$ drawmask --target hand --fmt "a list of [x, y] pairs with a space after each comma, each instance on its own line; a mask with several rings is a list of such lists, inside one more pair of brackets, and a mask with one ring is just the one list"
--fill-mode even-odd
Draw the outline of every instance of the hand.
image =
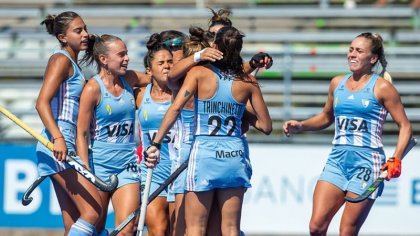
[[241, 133], [244, 134], [247, 132], [248, 132], [250, 126], [249, 122], [243, 119], [242, 118], [241, 129]]
[[206, 48], [196, 53], [199, 53], [200, 57], [199, 61], [211, 61], [213, 62], [217, 60], [221, 60], [223, 57], [223, 53], [220, 51], [214, 48]]
[[392, 157], [387, 160], [387, 161], [381, 168], [382, 171], [387, 170], [387, 175], [386, 180], [388, 181], [392, 178], [398, 178], [400, 175], [402, 166], [400, 158], [394, 157]]
[[53, 150], [53, 154], [55, 158], [59, 161], [64, 162], [68, 153], [68, 151], [65, 140], [63, 136], [57, 138], [54, 138], [53, 142], [54, 142]]
[[249, 62], [250, 66], [255, 69], [258, 68], [263, 68], [268, 69], [272, 66], [273, 62], [273, 60], [271, 56], [267, 53], [263, 52], [259, 52], [253, 56]]
[[145, 164], [148, 168], [153, 168], [159, 163], [160, 159], [160, 151], [157, 147], [153, 146], [149, 146], [143, 153]]
[[290, 121], [286, 121], [283, 125], [283, 131], [287, 137], [291, 136], [289, 135], [295, 133], [302, 131], [302, 123], [298, 121], [294, 120], [288, 120]]

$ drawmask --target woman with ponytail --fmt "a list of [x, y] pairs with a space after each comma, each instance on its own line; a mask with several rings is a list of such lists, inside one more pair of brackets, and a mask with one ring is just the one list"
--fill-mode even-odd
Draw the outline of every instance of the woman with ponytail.
[[76, 173], [64, 162], [69, 152], [75, 152], [76, 127], [79, 110], [79, 100], [85, 81], [78, 63], [78, 54], [88, 48], [88, 35], [87, 28], [82, 18], [75, 12], [68, 11], [55, 15], [48, 15], [41, 24], [45, 25], [48, 33], [56, 37], [60, 45], [60, 49], [56, 50], [49, 60], [44, 76], [44, 80], [36, 104], [36, 108], [45, 127], [41, 134], [54, 144], [53, 154], [39, 142], [37, 146], [38, 169], [40, 176], [50, 176], [62, 213], [65, 230], [65, 235], [76, 236], [94, 235], [95, 226], [102, 212], [101, 207], [98, 201], [99, 197], [96, 187], [84, 178]]
[[244, 36], [235, 27], [224, 27], [216, 33], [211, 46], [223, 53], [223, 58], [210, 63], [193, 67], [187, 74], [177, 96], [167, 112], [154, 139], [154, 144], [147, 149], [148, 158], [146, 164], [149, 167], [159, 166], [160, 152], [159, 147], [169, 129], [176, 120], [180, 112], [190, 99], [194, 98], [194, 122], [195, 126], [189, 159], [189, 163], [186, 177], [185, 212], [187, 235], [206, 235], [209, 214], [213, 201], [217, 200], [221, 216], [220, 228], [222, 235], [239, 235], [241, 212], [243, 198], [246, 188], [250, 187], [251, 169], [248, 150], [242, 138], [241, 121], [247, 101], [250, 100], [257, 114], [253, 124], [257, 129], [267, 134], [271, 133], [272, 126], [270, 117], [257, 82], [254, 77], [247, 74], [243, 68], [243, 62], [240, 54]]
[[[109, 202], [112, 201], [115, 215], [115, 225], [119, 225], [132, 212], [140, 205], [140, 178], [137, 163], [136, 147], [134, 142], [135, 122], [135, 102], [133, 88], [150, 82], [150, 77], [137, 71], [128, 70], [129, 57], [126, 45], [120, 38], [112, 35], [105, 35], [99, 36], [93, 35], [83, 61], [89, 64], [95, 63], [98, 73], [88, 81], [83, 90], [80, 100], [80, 109], [77, 126], [77, 152], [84, 164], [90, 168], [92, 172], [103, 180], [115, 173], [118, 177], [118, 187], [112, 192], [99, 191], [101, 205], [103, 212], [97, 227], [100, 234], [106, 235], [105, 224]], [[135, 227], [135, 222], [131, 222], [118, 235], [132, 235]], [[90, 144], [91, 152], [87, 151]]]
[[[173, 55], [169, 47], [167, 46], [159, 33], [153, 33], [146, 44], [148, 51], [144, 59], [144, 65], [147, 74], [151, 76], [152, 80], [150, 84], [139, 88], [136, 92], [137, 115], [141, 134], [140, 133], [142, 145], [145, 149], [151, 145], [162, 120], [162, 119], [171, 103], [172, 92], [168, 87], [167, 80], [169, 72], [173, 64]], [[166, 197], [168, 193], [167, 188], [159, 194], [147, 207], [145, 222], [150, 236], [163, 236], [168, 234], [169, 230], [169, 204]], [[150, 193], [154, 192], [170, 175], [171, 163], [171, 159], [174, 159], [176, 155], [174, 147], [175, 130], [172, 127], [165, 137], [161, 145], [162, 157], [158, 166], [154, 169], [150, 189]], [[146, 182], [147, 168], [145, 164], [145, 158], [143, 158], [140, 164], [141, 174], [141, 187], [143, 191]]]
[[[385, 77], [389, 77], [386, 72], [387, 62], [385, 57], [382, 37], [377, 34], [366, 32], [355, 37], [351, 43], [347, 55], [348, 63], [351, 73], [334, 77], [331, 81], [327, 101], [322, 112], [315, 116], [302, 121], [290, 120], [283, 124], [284, 133], [288, 135], [303, 131], [315, 131], [323, 129], [335, 123], [335, 136], [333, 140], [333, 148], [314, 190], [312, 215], [309, 226], [310, 235], [327, 235], [328, 226], [336, 213], [344, 204], [344, 209], [340, 223], [340, 235], [357, 235], [368, 215], [377, 197], [381, 195], [383, 188], [383, 184], [367, 199], [359, 203], [347, 203], [344, 197], [354, 198], [363, 193], [378, 177], [381, 170], [388, 169], [387, 180], [399, 177], [401, 170], [401, 157], [409, 142], [412, 132], [410, 123], [406, 115], [397, 90]], [[383, 128], [388, 112], [399, 127], [398, 141], [392, 157], [387, 160], [383, 149], [382, 136]]]

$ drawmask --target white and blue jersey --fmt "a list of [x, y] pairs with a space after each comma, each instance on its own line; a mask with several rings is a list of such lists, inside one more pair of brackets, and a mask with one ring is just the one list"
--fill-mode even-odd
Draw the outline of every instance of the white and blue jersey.
[[[146, 86], [143, 98], [139, 107], [136, 112], [141, 132], [141, 139], [144, 150], [145, 149], [150, 146], [160, 127], [160, 125], [166, 112], [171, 104], [171, 100], [163, 102], [155, 102], [151, 96], [152, 83]], [[171, 160], [176, 157], [176, 152], [174, 148], [175, 129], [171, 128], [163, 139], [160, 152], [160, 162], [155, 168], [153, 173], [152, 182], [158, 184], [162, 184], [167, 179], [170, 174], [171, 166]], [[145, 182], [147, 172], [147, 168], [145, 164], [145, 160], [143, 157], [141, 164], [141, 176], [142, 186]], [[159, 196], [166, 196], [166, 193]]]
[[374, 94], [374, 87], [377, 80], [379, 78], [377, 74], [373, 74], [371, 78], [365, 86], [360, 91], [351, 91], [346, 88], [346, 83], [351, 74], [349, 74], [344, 78], [334, 91], [334, 105], [335, 127], [335, 136], [333, 142], [334, 145], [349, 145], [363, 147], [369, 147], [374, 148], [383, 147], [381, 136], [385, 120], [388, 113], [382, 104], [379, 103]]
[[110, 93], [106, 88], [99, 75], [95, 75], [94, 78], [99, 85], [101, 90], [101, 97], [99, 103], [95, 108], [94, 114], [92, 118], [91, 131], [91, 147], [92, 151], [90, 159], [92, 172], [102, 179], [107, 180], [110, 175], [117, 174], [119, 181], [118, 188], [126, 184], [139, 182], [139, 176], [136, 161], [136, 145], [134, 141], [135, 107], [135, 102], [132, 89], [123, 77], [119, 78], [123, 85], [123, 91], [121, 95], [117, 97]]
[[[374, 73], [363, 88], [357, 91], [351, 91], [347, 88], [346, 83], [352, 74], [345, 76], [337, 87], [334, 92], [335, 136], [333, 142], [334, 146], [330, 154], [320, 179], [333, 184], [344, 191], [349, 191], [360, 195], [378, 178], [382, 164], [385, 162], [385, 156], [381, 136], [385, 120], [388, 113], [384, 107], [376, 98], [374, 94], [374, 86], [379, 77]], [[374, 199], [381, 195], [383, 188], [383, 184], [369, 197]]]
[[201, 99], [195, 98], [195, 119], [196, 129], [194, 133], [194, 140], [192, 145], [187, 174], [187, 191], [207, 191], [219, 188], [246, 187], [250, 187], [250, 180], [252, 171], [248, 156], [249, 155], [243, 141], [241, 131], [241, 120], [246, 104], [236, 101], [232, 94], [232, 86], [234, 79], [233, 75], [223, 74], [217, 67], [211, 66], [217, 78], [217, 89], [213, 97], [206, 99]]
[[[71, 58], [67, 51], [63, 50], [56, 50], [53, 54], [62, 54], [70, 60], [73, 70], [73, 75], [67, 79], [63, 80], [50, 103], [54, 119], [63, 135], [69, 152], [76, 150], [75, 146], [77, 118], [79, 110], [80, 96], [85, 83], [85, 79], [78, 64]], [[65, 163], [56, 161], [51, 151], [42, 144], [38, 142], [36, 150], [38, 162], [38, 171], [40, 176], [45, 176], [58, 173], [70, 167]], [[53, 137], [45, 127], [42, 131], [41, 135], [53, 143]]]

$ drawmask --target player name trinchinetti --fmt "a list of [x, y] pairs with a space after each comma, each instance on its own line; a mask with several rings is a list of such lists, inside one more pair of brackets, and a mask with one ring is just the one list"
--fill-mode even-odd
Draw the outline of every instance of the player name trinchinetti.
[[221, 114], [236, 115], [240, 115], [241, 113], [241, 105], [239, 104], [228, 102], [205, 101], [204, 101], [203, 104], [203, 106], [204, 112], [216, 114], [217, 113]]
[[215, 152], [216, 156], [216, 158], [232, 158], [241, 156], [241, 158], [244, 154], [243, 150], [234, 150], [228, 151], [220, 150]]

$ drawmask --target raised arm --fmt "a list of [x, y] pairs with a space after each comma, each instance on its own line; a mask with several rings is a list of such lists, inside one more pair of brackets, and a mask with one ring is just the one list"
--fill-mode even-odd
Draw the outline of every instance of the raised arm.
[[[251, 95], [249, 99], [249, 103], [251, 106], [251, 108], [247, 108], [251, 111], [248, 111], [243, 114], [250, 120], [248, 122], [258, 130], [268, 135], [272, 132], [272, 121], [270, 116], [268, 110], [267, 106], [263, 98], [260, 88], [257, 83], [250, 85], [251, 89]], [[255, 111], [254, 115], [252, 111]]]
[[150, 75], [147, 74], [139, 71], [129, 70], [128, 70], [125, 76], [125, 78], [132, 88], [137, 87], [144, 87], [148, 84], [151, 83], [151, 79]]
[[214, 48], [206, 48], [189, 56], [183, 59], [178, 62], [172, 67], [168, 76], [168, 82], [172, 82], [177, 81], [185, 76], [190, 69], [197, 64], [202, 61], [209, 61], [213, 62], [217, 60], [219, 60], [223, 58], [223, 53], [218, 50]]
[[159, 130], [154, 138], [151, 146], [147, 148], [146, 152], [147, 154], [147, 158], [146, 165], [149, 167], [154, 167], [159, 158], [159, 151], [160, 145], [164, 137], [172, 126], [176, 120], [180, 112], [189, 99], [196, 93], [197, 89], [197, 77], [199, 77], [202, 72], [197, 68], [195, 68], [188, 72], [183, 84], [178, 94], [175, 99], [171, 105], [168, 109], [161, 123]]

